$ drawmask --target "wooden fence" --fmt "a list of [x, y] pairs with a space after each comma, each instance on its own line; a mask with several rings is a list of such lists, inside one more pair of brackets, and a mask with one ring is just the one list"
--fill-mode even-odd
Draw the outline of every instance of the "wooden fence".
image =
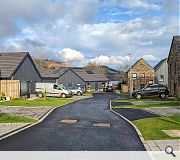
[[6, 97], [17, 98], [21, 97], [20, 96], [20, 81], [18, 80], [0, 80], [0, 93], [4, 93]]

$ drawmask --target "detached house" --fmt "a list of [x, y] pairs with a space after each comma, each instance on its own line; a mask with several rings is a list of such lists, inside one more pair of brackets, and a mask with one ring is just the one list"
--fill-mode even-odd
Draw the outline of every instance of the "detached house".
[[154, 82], [154, 69], [142, 58], [136, 62], [127, 72], [128, 86], [130, 92], [131, 87], [133, 87], [133, 90], [139, 90], [150, 84], [153, 84]]
[[85, 89], [102, 89], [109, 80], [105, 75], [97, 71], [90, 70], [86, 70], [81, 68], [76, 67], [78, 68], [70, 68], [63, 72], [65, 73], [61, 74], [57, 81], [57, 83], [63, 84], [64, 86], [68, 88], [76, 86], [80, 86]]
[[21, 96], [29, 94], [34, 93], [35, 87], [35, 82], [41, 82], [41, 76], [38, 71], [31, 57], [28, 52], [10, 52], [6, 53], [2, 52], [4, 53], [0, 53], [0, 79], [3, 80], [20, 80], [20, 92]]
[[156, 84], [162, 84], [168, 86], [168, 69], [167, 58], [164, 58], [166, 59], [162, 59], [154, 68], [155, 72], [155, 80], [154, 80]]
[[179, 95], [180, 95], [180, 36], [174, 36], [172, 40], [171, 47], [169, 52], [168, 61], [168, 85], [170, 93], [170, 95], [174, 96]]

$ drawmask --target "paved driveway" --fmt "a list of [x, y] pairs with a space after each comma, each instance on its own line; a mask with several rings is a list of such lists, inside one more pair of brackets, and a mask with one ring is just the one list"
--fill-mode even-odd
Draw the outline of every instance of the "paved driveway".
[[[48, 151], [54, 150], [55, 151], [82, 151], [86, 150], [91, 151], [133, 151], [145, 150], [137, 134], [132, 126], [121, 118], [108, 110], [109, 108], [109, 103], [110, 99], [121, 98], [123, 97], [115, 94], [108, 93], [106, 94], [95, 94], [94, 98], [81, 100], [76, 102], [57, 109], [52, 112], [43, 122], [37, 125], [4, 140], [0, 141], [0, 150], [21, 150]], [[93, 127], [93, 123], [97, 122], [104, 122], [112, 124], [110, 127]], [[73, 124], [61, 123], [59, 121], [65, 119], [76, 119], [80, 121]]]

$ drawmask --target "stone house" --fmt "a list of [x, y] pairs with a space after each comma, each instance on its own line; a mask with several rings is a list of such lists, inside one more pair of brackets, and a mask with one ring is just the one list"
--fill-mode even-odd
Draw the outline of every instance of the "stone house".
[[154, 68], [155, 72], [155, 80], [154, 80], [156, 84], [160, 84], [168, 86], [168, 69], [167, 58], [164, 58], [166, 59], [162, 59]]
[[170, 95], [174, 96], [176, 95], [180, 95], [180, 36], [174, 36], [172, 40], [172, 41], [169, 53], [168, 60], [168, 85], [170, 93]]
[[154, 82], [154, 77], [155, 73], [153, 68], [142, 58], [138, 60], [127, 72], [128, 85], [129, 90], [129, 92], [131, 87], [133, 88], [133, 92], [135, 90], [139, 90], [150, 84], [153, 84]]

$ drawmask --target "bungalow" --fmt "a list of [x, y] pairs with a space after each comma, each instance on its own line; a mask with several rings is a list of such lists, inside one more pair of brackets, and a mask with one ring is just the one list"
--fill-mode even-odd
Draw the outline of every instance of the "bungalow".
[[91, 70], [87, 70], [80, 68], [76, 67], [78, 68], [70, 68], [68, 69], [58, 78], [57, 83], [61, 83], [62, 84], [66, 87], [68, 88], [73, 87], [78, 85], [79, 86], [83, 87], [85, 89], [100, 89], [104, 88], [105, 85], [109, 80], [105, 75], [97, 71]]
[[128, 86], [130, 92], [131, 87], [134, 90], [139, 90], [150, 84], [153, 84], [154, 82], [154, 69], [142, 58], [138, 60], [127, 72]]
[[168, 86], [168, 69], [167, 58], [164, 58], [166, 59], [162, 59], [154, 68], [155, 72], [155, 80], [154, 80], [156, 84], [162, 84]]
[[169, 53], [168, 60], [167, 59], [168, 65], [168, 85], [170, 93], [170, 95], [174, 96], [179, 95], [180, 95], [180, 36], [174, 36], [172, 40], [172, 41]]
[[41, 82], [41, 76], [38, 71], [31, 57], [28, 52], [6, 52], [8, 53], [2, 52], [4, 53], [0, 53], [0, 79], [3, 80], [20, 80], [20, 92], [21, 96], [28, 95], [32, 93], [34, 93], [35, 87], [35, 82]]

